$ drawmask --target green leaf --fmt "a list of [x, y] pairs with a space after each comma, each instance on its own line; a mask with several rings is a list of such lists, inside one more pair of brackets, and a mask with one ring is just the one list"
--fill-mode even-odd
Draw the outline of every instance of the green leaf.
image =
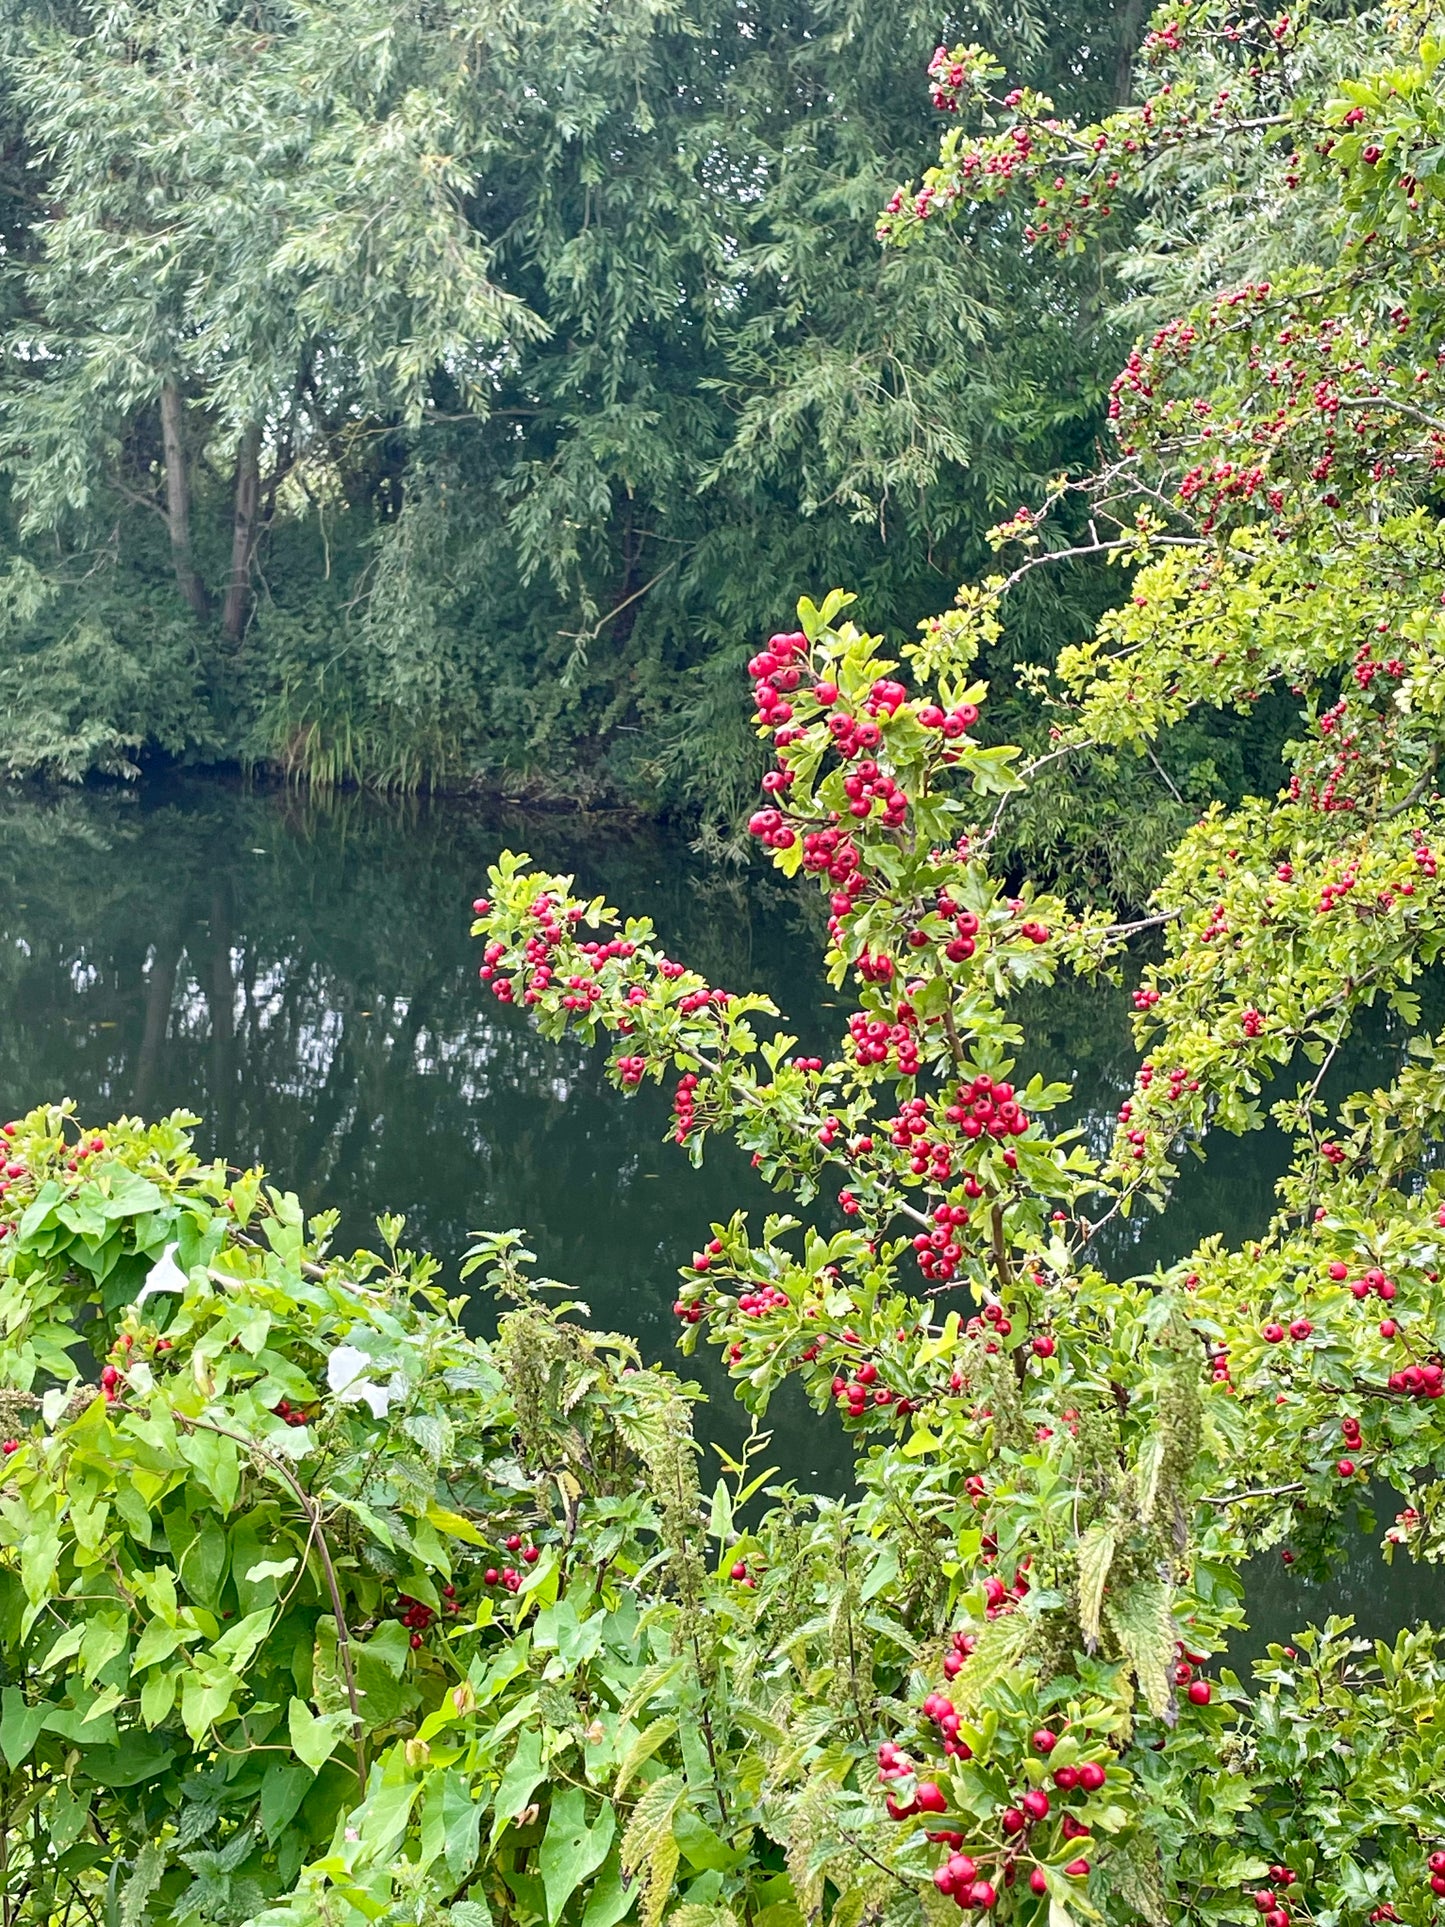
[[545, 1777], [541, 1757], [541, 1733], [535, 1729], [521, 1734], [512, 1758], [503, 1774], [494, 1799], [494, 1816], [490, 1839], [494, 1846], [507, 1826], [527, 1807], [536, 1788]]
[[613, 1927], [627, 1915], [636, 1899], [637, 1889], [635, 1883], [624, 1885], [618, 1848], [614, 1845], [593, 1885], [584, 1910], [580, 1927]]
[[1079, 1541], [1077, 1553], [1080, 1624], [1091, 1649], [1099, 1640], [1103, 1597], [1117, 1544], [1115, 1530], [1101, 1522], [1089, 1527]]
[[298, 1758], [316, 1774], [331, 1756], [349, 1722], [349, 1713], [337, 1712], [315, 1715], [303, 1700], [293, 1697], [288, 1708], [288, 1726], [292, 1746]]
[[539, 1856], [539, 1866], [545, 1891], [549, 1927], [553, 1927], [570, 1897], [605, 1860], [615, 1834], [615, 1817], [612, 1805], [604, 1800], [594, 1823], [589, 1827], [586, 1818], [586, 1797], [581, 1788], [569, 1787], [554, 1799]]
[[51, 1708], [49, 1703], [27, 1704], [20, 1687], [6, 1686], [0, 1694], [0, 1750], [11, 1772], [16, 1771], [32, 1750]]
[[655, 1719], [630, 1742], [620, 1760], [612, 1792], [613, 1799], [620, 1801], [639, 1768], [677, 1733], [678, 1722], [673, 1716], [662, 1716]]
[[314, 1772], [305, 1764], [276, 1763], [268, 1766], [261, 1790], [259, 1805], [260, 1822], [268, 1843], [273, 1843], [293, 1817], [313, 1782]]
[[443, 1781], [441, 1811], [444, 1858], [448, 1874], [454, 1885], [461, 1882], [476, 1863], [479, 1845], [480, 1825], [484, 1807], [483, 1800], [472, 1798], [473, 1788], [467, 1777], [454, 1770], [447, 1770]]

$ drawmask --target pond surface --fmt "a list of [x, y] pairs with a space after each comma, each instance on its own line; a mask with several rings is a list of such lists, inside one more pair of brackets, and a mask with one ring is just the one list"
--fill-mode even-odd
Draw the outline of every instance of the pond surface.
[[[339, 1208], [342, 1241], [372, 1243], [377, 1210], [404, 1212], [410, 1240], [453, 1264], [475, 1229], [525, 1228], [543, 1271], [576, 1285], [598, 1323], [633, 1334], [654, 1359], [671, 1352], [676, 1274], [712, 1221], [739, 1205], [761, 1212], [772, 1198], [732, 1147], [711, 1143], [701, 1172], [665, 1141], [669, 1099], [652, 1086], [627, 1099], [606, 1084], [601, 1048], [547, 1043], [479, 990], [470, 906], [502, 848], [523, 850], [624, 910], [652, 916], [668, 949], [725, 987], [771, 994], [804, 1048], [826, 1055], [843, 1022], [819, 969], [821, 925], [815, 899], [768, 876], [721, 874], [694, 858], [682, 836], [571, 816], [511, 817], [454, 803], [391, 805], [355, 795], [320, 801], [194, 777], [46, 797], [0, 791], [0, 1115], [69, 1095], [88, 1121], [182, 1107], [201, 1113], [200, 1149], [263, 1164], [310, 1209]], [[1213, 1229], [1235, 1242], [1264, 1228], [1284, 1149], [1265, 1133], [1212, 1143], [1208, 1161], [1187, 1173], [1170, 1219], [1115, 1223], [1101, 1259], [1125, 1275], [1176, 1257]], [[1017, 1005], [1031, 1044], [1021, 1066], [1075, 1081], [1075, 1121], [1101, 1146], [1134, 1071], [1125, 991], [1064, 982]], [[1371, 1634], [1442, 1612], [1441, 1581], [1428, 1569], [1380, 1567], [1373, 1534], [1326, 1592], [1270, 1566], [1254, 1575], [1255, 1622], [1275, 1636], [1326, 1611], [1353, 1611]], [[797, 1401], [775, 1407], [772, 1461], [802, 1486], [842, 1487], [850, 1458], [838, 1429]], [[1390, 1075], [1402, 1039], [1382, 1025], [1336, 1069], [1339, 1091]], [[703, 1430], [735, 1439], [737, 1414], [709, 1352], [690, 1367], [714, 1397]]]

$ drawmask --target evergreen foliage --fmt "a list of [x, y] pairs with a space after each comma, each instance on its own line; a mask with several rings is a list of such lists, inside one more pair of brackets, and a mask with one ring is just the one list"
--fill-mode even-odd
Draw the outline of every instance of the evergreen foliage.
[[[912, 256], [878, 251], [872, 216], [898, 175], [926, 159], [935, 117], [917, 83], [939, 23], [917, 0], [713, 7], [640, 1], [535, 12], [366, 0], [235, 13], [173, 0], [164, 5], [12, 10], [4, 51], [22, 159], [10, 220], [2, 440], [10, 487], [4, 759], [11, 771], [129, 771], [148, 753], [243, 757], [325, 782], [492, 783], [519, 793], [609, 795], [735, 822], [757, 767], [731, 698], [738, 643], [816, 579], [848, 579], [905, 631], [987, 558], [983, 531], [1057, 469], [1087, 462], [1104, 395], [1101, 282], [1089, 266], [1027, 267], [1000, 227]], [[1015, 9], [999, 28], [1012, 58], [1048, 69], [1081, 106], [1118, 98], [1139, 18], [1103, 5], [1074, 18]], [[1015, 651], [1042, 657], [1088, 630], [1107, 584], [1038, 597]]]

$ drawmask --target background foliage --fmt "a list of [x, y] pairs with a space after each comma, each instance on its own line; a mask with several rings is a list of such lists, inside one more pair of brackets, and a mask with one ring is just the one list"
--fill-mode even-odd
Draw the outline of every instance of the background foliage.
[[[1098, 262], [1023, 263], [1011, 215], [912, 254], [879, 252], [872, 217], [896, 180], [925, 161], [937, 119], [918, 78], [940, 30], [988, 32], [1004, 54], [1084, 111], [1122, 99], [1143, 17], [1137, 4], [946, 21], [907, 0], [737, 8], [657, 3], [531, 10], [357, 0], [342, 9], [285, 4], [237, 13], [199, 5], [34, 8], [13, 2], [5, 19], [8, 143], [3, 420], [8, 536], [2, 755], [12, 772], [128, 772], [149, 754], [256, 759], [316, 779], [411, 785], [479, 779], [517, 793], [620, 797], [735, 824], [757, 770], [730, 693], [740, 644], [815, 581], [848, 580], [900, 636], [986, 561], [985, 529], [1060, 469], [1087, 466], [1117, 348]], [[1193, 737], [1166, 778], [1146, 763], [1099, 769], [1096, 800], [1037, 828], [1038, 853], [1138, 891], [1174, 820], [1144, 848], [1124, 823], [1237, 782], [1251, 745]], [[1068, 588], [1022, 585], [998, 677], [1086, 632], [1113, 585], [1083, 570]]]

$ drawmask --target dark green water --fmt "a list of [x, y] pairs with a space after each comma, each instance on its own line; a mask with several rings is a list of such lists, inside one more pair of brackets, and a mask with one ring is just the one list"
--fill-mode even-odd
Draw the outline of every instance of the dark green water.
[[[340, 1208], [343, 1239], [371, 1243], [376, 1210], [404, 1211], [411, 1240], [453, 1261], [475, 1228], [525, 1227], [544, 1271], [575, 1284], [599, 1323], [631, 1332], [653, 1358], [671, 1351], [676, 1272], [712, 1221], [738, 1205], [765, 1210], [770, 1196], [729, 1146], [713, 1146], [700, 1173], [664, 1141], [668, 1099], [652, 1087], [625, 1099], [606, 1084], [600, 1050], [547, 1043], [479, 991], [469, 909], [500, 849], [523, 849], [624, 909], [652, 916], [668, 948], [725, 987], [770, 993], [805, 1048], [825, 1052], [843, 1022], [820, 975], [816, 901], [763, 876], [722, 877], [692, 857], [683, 838], [568, 817], [509, 818], [452, 804], [392, 806], [352, 795], [323, 803], [196, 779], [50, 797], [0, 792], [0, 1115], [67, 1094], [89, 1120], [185, 1107], [203, 1114], [202, 1146], [239, 1163], [261, 1161], [311, 1209]], [[1077, 1121], [1101, 1148], [1134, 1069], [1125, 991], [1064, 983], [1018, 1007], [1031, 1044], [1023, 1066], [1074, 1079]], [[1169, 1219], [1113, 1225], [1103, 1258], [1118, 1272], [1145, 1270], [1219, 1229], [1233, 1242], [1264, 1227], [1283, 1150], [1273, 1138], [1217, 1141], [1206, 1163], [1188, 1174]], [[1325, 1611], [1353, 1611], [1371, 1633], [1445, 1610], [1434, 1573], [1379, 1566], [1372, 1538], [1325, 1592], [1270, 1568], [1255, 1575], [1256, 1618], [1276, 1635]], [[803, 1485], [841, 1486], [849, 1459], [837, 1429], [798, 1403], [775, 1409], [772, 1461]], [[1388, 1076], [1402, 1040], [1381, 1026], [1336, 1071], [1340, 1091]], [[719, 1438], [736, 1437], [735, 1414], [709, 1354], [693, 1366], [716, 1400], [707, 1427]]]

